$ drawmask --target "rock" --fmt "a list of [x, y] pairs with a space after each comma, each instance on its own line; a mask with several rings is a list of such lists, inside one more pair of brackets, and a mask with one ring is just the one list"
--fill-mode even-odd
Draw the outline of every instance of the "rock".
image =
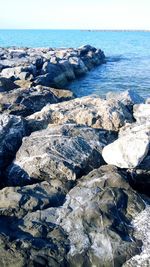
[[0, 253], [0, 265], [3, 266], [13, 267], [34, 266], [51, 266], [58, 267], [60, 266], [65, 267], [67, 262], [66, 257], [68, 249], [69, 243], [66, 235], [62, 229], [54, 224], [47, 223], [41, 220], [40, 219], [40, 213], [38, 210], [36, 217], [29, 220], [25, 217], [21, 219], [14, 216], [0, 216], [0, 244], [1, 248]]
[[13, 188], [11, 187], [0, 190], [0, 262], [1, 266], [6, 266], [10, 267], [15, 266], [21, 267], [26, 266], [45, 266], [64, 267], [85, 266], [85, 264], [90, 267], [95, 266], [112, 266], [119, 267], [128, 260], [141, 252], [142, 242], [138, 240], [134, 233], [134, 229], [130, 224], [137, 218], [138, 214], [143, 212], [145, 205], [141, 198], [136, 192], [132, 190], [127, 181], [125, 174], [117, 170], [117, 168], [110, 166], [102, 166], [101, 168], [94, 170], [86, 176], [81, 178], [77, 185], [67, 194], [65, 203], [59, 207], [53, 207], [53, 203], [52, 191], [54, 190], [48, 182], [44, 182], [37, 184], [28, 186]]
[[102, 51], [91, 46], [84, 46], [77, 49], [70, 48], [66, 49], [38, 48], [28, 48], [18, 49], [16, 48], [12, 49], [8, 48], [8, 49], [3, 48], [0, 52], [1, 56], [0, 63], [0, 69], [3, 76], [7, 78], [13, 77], [13, 79], [16, 79], [33, 81], [35, 85], [52, 86], [50, 87], [62, 88], [67, 85], [68, 82], [74, 79], [79, 76], [85, 74], [89, 70], [95, 66], [103, 64], [105, 59], [105, 55]]
[[58, 190], [55, 183], [52, 181], [49, 183], [45, 181], [40, 183], [39, 183], [22, 187], [6, 187], [1, 190], [0, 191], [0, 216], [4, 215], [11, 216], [16, 216], [19, 218], [23, 217], [25, 215], [29, 212], [33, 212], [47, 208], [60, 206], [63, 202], [66, 194], [68, 192], [67, 188], [62, 188], [62, 190]]
[[136, 104], [139, 104], [144, 103], [144, 99], [139, 95], [138, 96], [138, 92], [137, 94], [136, 91], [130, 89], [128, 90], [127, 90], [121, 93], [111, 92], [107, 93], [106, 95], [106, 99], [115, 99], [123, 103], [124, 105], [129, 107], [129, 108]]
[[8, 93], [1, 93], [0, 96], [1, 111], [16, 115], [27, 116], [40, 110], [48, 103], [56, 103], [60, 102], [64, 100], [69, 100], [73, 98], [73, 93], [71, 92], [72, 91], [60, 89], [62, 90], [46, 87], [40, 86], [35, 86], [37, 87], [32, 87], [28, 89], [24, 89], [20, 88], [13, 90], [12, 90]]
[[119, 138], [111, 144], [110, 144], [103, 149], [102, 155], [104, 159], [108, 164], [112, 164], [118, 167], [123, 168], [134, 168], [138, 166], [143, 160], [146, 156], [148, 152], [149, 148], [149, 137], [147, 131], [139, 131], [141, 132], [130, 133]]
[[140, 123], [146, 122], [150, 124], [150, 104], [140, 104], [138, 105], [134, 105], [133, 110], [133, 115], [137, 122]]
[[5, 92], [18, 88], [19, 86], [13, 82], [10, 78], [6, 78], [1, 76], [0, 79], [0, 92], [4, 92], [7, 91]]
[[141, 239], [143, 243], [142, 250], [142, 252], [138, 255], [136, 255], [127, 261], [123, 266], [124, 267], [138, 267], [136, 266], [146, 267], [150, 266], [150, 222], [149, 218], [150, 214], [150, 206], [148, 205], [147, 205], [145, 210], [138, 214], [135, 218], [132, 223], [134, 228], [135, 228], [135, 234], [136, 238]]
[[139, 123], [135, 122], [137, 123], [127, 123], [122, 127], [120, 128], [119, 133], [119, 137], [125, 136], [131, 134], [131, 133], [137, 135], [135, 134], [142, 133], [146, 133], [150, 138], [150, 126], [149, 124], [144, 122], [145, 123]]
[[147, 98], [145, 102], [145, 104], [150, 104], [150, 98]]
[[76, 57], [70, 57], [69, 59], [69, 63], [70, 63], [74, 70], [74, 72], [76, 76], [80, 76], [86, 73], [88, 70], [84, 63], [80, 58]]
[[53, 105], [48, 105], [44, 107], [41, 111], [32, 115], [28, 118], [29, 124], [32, 130], [36, 130], [45, 128], [48, 124], [53, 124], [74, 123], [82, 125], [86, 125], [90, 126], [94, 128], [102, 128], [108, 130], [118, 131], [120, 127], [124, 125], [127, 122], [132, 122], [133, 120], [132, 115], [126, 107], [120, 102], [113, 100], [108, 101], [92, 96], [77, 98], [73, 100]]
[[3, 69], [1, 73], [2, 76], [6, 78], [12, 78], [14, 77], [16, 79], [31, 80], [33, 79], [33, 75], [32, 75], [34, 72], [30, 66], [29, 67], [25, 67], [19, 66], [20, 67], [7, 68]]
[[143, 194], [148, 195], [146, 196], [150, 197], [150, 150], [148, 154], [137, 168], [133, 170], [128, 170], [129, 176], [129, 181], [132, 187], [133, 188], [140, 193]]
[[15, 156], [15, 155], [21, 144], [23, 136], [27, 135], [26, 134], [26, 126], [24, 120], [21, 119], [21, 117], [17, 117], [12, 115], [1, 114], [3, 115], [0, 115], [0, 176], [1, 176], [5, 169], [11, 162]]
[[32, 183], [35, 180], [43, 180], [50, 181], [54, 179], [60, 188], [65, 185], [73, 184], [77, 178], [80, 178], [83, 174], [87, 173], [93, 169], [98, 167], [104, 163], [101, 156], [101, 152], [103, 148], [110, 140], [114, 138], [113, 134], [108, 133], [105, 131], [101, 131], [86, 127], [71, 124], [69, 125], [52, 125], [45, 130], [34, 132], [30, 136], [23, 139], [22, 145], [16, 154], [16, 158], [12, 165], [8, 169], [8, 185], [23, 185]]
[[73, 68], [71, 64], [69, 64], [68, 60], [63, 60], [59, 61], [60, 68], [62, 69], [68, 81], [71, 81], [75, 79], [75, 74]]
[[54, 210], [50, 208], [46, 212], [42, 211], [43, 222], [45, 220], [52, 223], [54, 221], [63, 228], [69, 239], [69, 251], [67, 255], [69, 266], [84, 266], [85, 264], [88, 266], [120, 266], [134, 255], [139, 253], [141, 249], [142, 243], [134, 237], [133, 228], [131, 228], [131, 221], [145, 208], [145, 204], [137, 193], [133, 191], [126, 180], [125, 176], [112, 166], [104, 166], [99, 169], [93, 171], [85, 177], [83, 177], [73, 189], [66, 195], [66, 201], [63, 206]]

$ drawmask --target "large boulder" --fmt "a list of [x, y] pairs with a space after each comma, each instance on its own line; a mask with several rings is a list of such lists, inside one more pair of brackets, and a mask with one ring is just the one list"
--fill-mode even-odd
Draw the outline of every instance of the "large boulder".
[[16, 155], [16, 158], [12, 165], [8, 169], [8, 184], [13, 185], [28, 184], [35, 180], [45, 180], [50, 181], [54, 179], [59, 186], [61, 187], [67, 184], [73, 184], [76, 180], [84, 174], [87, 173], [93, 169], [98, 167], [104, 163], [101, 154], [102, 149], [107, 143], [111, 142], [114, 137], [113, 134], [93, 129], [88, 127], [78, 126], [72, 124], [68, 125], [52, 125], [48, 128], [44, 130], [35, 132], [28, 137], [24, 138], [22, 145]]
[[74, 123], [82, 125], [86, 125], [90, 126], [94, 128], [102, 128], [108, 130], [118, 131], [120, 127], [121, 127], [127, 122], [132, 122], [133, 120], [132, 114], [121, 102], [113, 100], [104, 100], [98, 97], [94, 96], [88, 96], [86, 97], [78, 98], [70, 101], [52, 105], [48, 105], [44, 107], [41, 111], [34, 114], [28, 117], [29, 124], [32, 130], [36, 130], [45, 128], [48, 124], [53, 124]]
[[26, 89], [20, 88], [13, 90], [9, 92], [0, 93], [1, 112], [6, 112], [10, 114], [25, 116], [31, 115], [31, 114], [36, 112], [42, 109], [46, 104], [51, 103], [56, 103], [61, 102], [65, 100], [69, 100], [73, 98], [73, 93], [70, 91], [61, 89], [61, 90], [48, 87], [38, 86], [34, 87], [33, 87]]
[[8, 165], [9, 165], [15, 156], [15, 155], [21, 144], [23, 136], [27, 135], [26, 134], [26, 126], [24, 120], [21, 119], [21, 117], [19, 117], [11, 115], [2, 114], [1, 116], [0, 114], [0, 176]]
[[57, 221], [68, 235], [70, 242], [70, 249], [68, 255], [69, 266], [84, 266], [85, 263], [88, 266], [119, 266], [136, 253], [138, 254], [140, 244], [137, 239], [133, 241], [130, 225], [130, 222], [145, 206], [141, 199], [130, 187], [126, 181], [124, 176], [121, 174], [114, 168], [109, 165], [93, 171], [88, 175], [80, 180], [77, 186], [70, 191], [62, 208], [58, 211], [57, 216], [58, 216]]
[[149, 136], [147, 130], [143, 131], [141, 131], [133, 133], [130, 133], [119, 138], [111, 144], [110, 144], [103, 149], [102, 155], [104, 159], [108, 164], [112, 164], [118, 167], [123, 168], [134, 168], [138, 166], [143, 160], [146, 156], [149, 150], [149, 141], [150, 143]]
[[[141, 252], [142, 242], [138, 239], [144, 239], [134, 234], [134, 225], [132, 225], [132, 221], [137, 218], [138, 214], [143, 212], [145, 205], [141, 198], [128, 184], [126, 175], [115, 168], [111, 166], [102, 166], [100, 169], [94, 170], [86, 176], [82, 178], [74, 188], [67, 194], [65, 203], [59, 207], [55, 207], [63, 203], [55, 202], [53, 196], [54, 190], [48, 182], [44, 182], [37, 184], [28, 186], [13, 188], [11, 187], [0, 190], [0, 266], [16, 267], [31, 266], [77, 267], [87, 266], [91, 267], [110, 266], [121, 267], [127, 260]], [[148, 229], [146, 224], [145, 229], [145, 234]]]

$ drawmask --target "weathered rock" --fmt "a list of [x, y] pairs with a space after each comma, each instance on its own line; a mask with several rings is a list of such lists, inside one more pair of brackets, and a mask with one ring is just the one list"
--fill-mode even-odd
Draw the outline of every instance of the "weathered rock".
[[146, 156], [148, 152], [149, 148], [149, 137], [147, 131], [138, 131], [140, 132], [130, 133], [121, 137], [115, 141], [111, 144], [110, 144], [103, 149], [102, 155], [104, 159], [108, 164], [112, 164], [121, 168], [134, 168], [138, 166], [143, 160]]
[[6, 266], [10, 267], [39, 266], [43, 266], [66, 267], [67, 260], [66, 259], [66, 255], [68, 251], [69, 242], [68, 241], [67, 236], [62, 229], [54, 224], [50, 223], [44, 222], [40, 219], [40, 211], [38, 211], [36, 217], [29, 220], [26, 218], [19, 219], [14, 216], [0, 216], [0, 253], [0, 266], [4, 267]]
[[132, 223], [134, 228], [135, 228], [135, 234], [136, 238], [141, 239], [143, 243], [142, 250], [142, 252], [138, 255], [136, 255], [127, 261], [123, 266], [124, 267], [138, 267], [136, 266], [142, 267], [146, 267], [150, 266], [150, 219], [149, 221], [150, 213], [150, 206], [148, 205], [147, 205], [145, 210], [138, 214]]
[[[48, 222], [54, 222], [62, 227], [67, 234], [70, 243], [69, 246], [69, 251], [67, 255], [67, 259], [70, 267], [83, 266], [94, 266], [98, 267], [103, 266], [120, 266], [134, 255], [139, 253], [142, 245], [133, 235], [133, 229], [131, 226], [131, 222], [145, 206], [141, 198], [134, 192], [126, 181], [126, 178], [114, 168], [109, 165], [93, 171], [88, 175], [80, 180], [77, 186], [72, 189], [68, 194], [66, 198], [66, 201], [62, 207], [54, 210], [55, 209], [48, 209], [47, 212], [42, 211], [41, 215], [42, 219]], [[32, 217], [27, 216], [28, 220]]]
[[84, 46], [77, 49], [70, 48], [66, 49], [38, 48], [30, 48], [18, 49], [16, 48], [12, 49], [8, 48], [8, 49], [3, 48], [1, 52], [0, 68], [4, 77], [25, 80], [30, 80], [34, 81], [34, 85], [53, 86], [51, 87], [61, 88], [67, 85], [68, 81], [72, 80], [79, 76], [84, 74], [93, 67], [104, 63], [105, 57], [104, 53], [99, 49], [97, 49], [91, 46]]
[[149, 198], [150, 196], [150, 150], [148, 154], [137, 168], [132, 170], [128, 170], [129, 176], [129, 181], [131, 185], [134, 189], [140, 193], [147, 195]]
[[6, 188], [0, 191], [0, 262], [1, 266], [6, 266], [10, 267], [15, 266], [21, 267], [26, 266], [31, 266], [78, 267], [85, 266], [92, 267], [111, 266], [119, 267], [133, 256], [140, 253], [142, 244], [133, 233], [134, 227], [131, 227], [131, 221], [146, 207], [141, 198], [129, 185], [124, 174], [118, 171], [115, 167], [109, 166], [102, 166], [81, 179], [75, 187], [67, 194], [66, 201], [62, 207], [53, 207], [51, 186], [46, 182], [29, 186], [13, 188]]
[[44, 107], [41, 111], [32, 115], [28, 118], [29, 124], [32, 130], [36, 130], [46, 128], [50, 124], [54, 124], [73, 123], [90, 126], [94, 128], [102, 128], [107, 130], [111, 130], [118, 131], [120, 127], [121, 127], [127, 122], [132, 122], [133, 120], [132, 115], [126, 107], [120, 102], [113, 100], [107, 101], [95, 96], [90, 96], [88, 97], [84, 97], [75, 99], [70, 101], [57, 104], [53, 105], [48, 105]]
[[70, 63], [74, 70], [75, 75], [78, 76], [85, 74], [88, 70], [86, 66], [82, 60], [80, 58], [76, 57], [70, 57], [69, 59], [69, 63]]
[[19, 86], [13, 82], [10, 78], [0, 77], [0, 92], [4, 92], [7, 91], [5, 92], [18, 88]]
[[133, 115], [137, 122], [142, 124], [143, 123], [145, 122], [150, 124], [150, 104], [141, 104], [137, 105], [134, 105], [133, 111]]
[[26, 134], [26, 130], [25, 123], [20, 117], [18, 117], [11, 115], [2, 114], [1, 116], [0, 114], [0, 175], [11, 162], [13, 159], [17, 151], [21, 144], [23, 136], [27, 135]]
[[36, 72], [35, 67], [33, 70], [33, 66], [26, 67], [18, 66], [20, 67], [7, 68], [3, 69], [1, 74], [2, 74], [3, 77], [10, 78], [21, 79], [26, 80], [24, 79], [31, 80], [33, 79], [33, 74]]
[[59, 190], [58, 190], [56, 182], [52, 181], [49, 183], [45, 181], [40, 183], [39, 183], [22, 187], [6, 187], [1, 190], [0, 191], [0, 216], [4, 215], [7, 216], [16, 216], [19, 218], [23, 217], [25, 215], [29, 212], [33, 212], [47, 208], [60, 206], [63, 202], [66, 194], [68, 192], [67, 188], [63, 188]]
[[104, 162], [101, 156], [101, 152], [104, 146], [114, 138], [113, 134], [108, 133], [105, 131], [96, 130], [91, 128], [71, 124], [69, 125], [52, 125], [45, 130], [34, 132], [28, 137], [23, 139], [22, 145], [16, 155], [16, 158], [12, 165], [8, 169], [8, 185], [15, 185], [28, 184], [34, 180], [45, 180], [50, 181], [54, 179], [57, 183], [63, 184], [71, 184], [75, 182], [77, 178], [81, 177], [82, 175], [103, 164]]
[[149, 137], [150, 139], [150, 124], [143, 122], [145, 123], [139, 123], [135, 122], [137, 123], [127, 123], [120, 129], [119, 133], [119, 137], [125, 136], [131, 134], [131, 133], [137, 135], [135, 134], [142, 133], [147, 133], [147, 134]]
[[129, 107], [129, 108], [136, 104], [139, 104], [144, 103], [144, 99], [139, 95], [136, 92], [136, 91], [129, 89], [131, 90], [127, 90], [121, 93], [111, 92], [107, 93], [106, 98], [106, 99], [110, 100], [108, 99], [115, 99], [123, 103], [124, 105]]
[[42, 109], [47, 103], [56, 103], [61, 102], [64, 100], [69, 100], [73, 98], [73, 93], [71, 92], [72, 91], [60, 89], [62, 90], [50, 88], [49, 87], [35, 86], [37, 87], [32, 87], [28, 89], [24, 89], [20, 88], [18, 89], [12, 90], [8, 93], [0, 93], [1, 112], [5, 112], [16, 115], [27, 116]]

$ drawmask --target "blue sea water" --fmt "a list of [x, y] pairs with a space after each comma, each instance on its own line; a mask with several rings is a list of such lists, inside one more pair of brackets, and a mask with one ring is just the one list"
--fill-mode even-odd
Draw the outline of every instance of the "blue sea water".
[[66, 30], [0, 30], [0, 47], [6, 47], [10, 46], [29, 47], [78, 47], [85, 44], [89, 44], [102, 49], [106, 55], [107, 63], [96, 68], [86, 75], [78, 80], [71, 83], [68, 87], [74, 91], [78, 97], [91, 94], [97, 94], [103, 96], [109, 91], [122, 91], [128, 89], [134, 89], [143, 96], [146, 97], [150, 96], [150, 32], [136, 32], [94, 31]]

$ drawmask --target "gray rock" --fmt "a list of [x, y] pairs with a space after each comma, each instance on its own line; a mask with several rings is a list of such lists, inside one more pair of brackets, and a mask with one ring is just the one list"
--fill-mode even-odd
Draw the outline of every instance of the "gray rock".
[[24, 116], [24, 117], [29, 115], [42, 109], [46, 104], [51, 103], [56, 103], [61, 102], [65, 100], [68, 100], [73, 99], [73, 95], [72, 91], [60, 89], [62, 90], [47, 87], [39, 86], [35, 86], [37, 87], [32, 87], [28, 89], [24, 89], [20, 88], [13, 90], [12, 90], [8, 93], [0, 93], [1, 112], [5, 112], [11, 114]]
[[[1, 247], [0, 254], [0, 265], [9, 267], [16, 266], [20, 267], [27, 266], [45, 266], [64, 267], [68, 266], [73, 267], [80, 267], [86, 265], [90, 267], [111, 266], [119, 267], [135, 255], [141, 253], [142, 242], [137, 239], [144, 239], [134, 234], [134, 230], [135, 224], [131, 224], [144, 209], [145, 205], [141, 198], [136, 192], [132, 190], [127, 181], [125, 175], [112, 166], [104, 166], [93, 171], [81, 179], [75, 187], [67, 194], [65, 202], [62, 207], [54, 207], [51, 200], [53, 187], [46, 182], [23, 187], [11, 188], [6, 188], [0, 191], [0, 243]], [[145, 233], [148, 228], [146, 223], [145, 228]]]
[[49, 181], [58, 179], [60, 184], [71, 184], [75, 182], [77, 178], [81, 177], [82, 175], [103, 164], [104, 162], [101, 156], [101, 152], [103, 148], [114, 136], [105, 131], [101, 131], [86, 127], [78, 126], [72, 124], [68, 125], [52, 125], [45, 130], [34, 132], [30, 136], [23, 139], [22, 145], [16, 154], [16, 158], [12, 165], [8, 169], [8, 185], [21, 185], [28, 184], [35, 180], [44, 180]]
[[121, 127], [127, 122], [133, 122], [132, 112], [131, 114], [128, 109], [120, 102], [113, 100], [106, 101], [98, 97], [90, 96], [87, 97], [77, 98], [73, 100], [53, 105], [48, 105], [44, 107], [41, 111], [32, 115], [28, 118], [29, 124], [32, 130], [44, 129], [48, 125], [54, 123], [54, 124], [73, 123], [90, 126], [94, 128], [102, 128], [108, 130], [118, 131], [120, 127]]
[[18, 88], [19, 86], [13, 82], [11, 78], [6, 78], [1, 76], [0, 79], [0, 92], [4, 92], [7, 91], [5, 92]]
[[[120, 266], [134, 255], [139, 253], [142, 245], [142, 243], [134, 237], [133, 230], [131, 226], [131, 221], [144, 209], [145, 205], [139, 195], [133, 191], [127, 182], [125, 176], [119, 172], [114, 167], [106, 166], [93, 171], [85, 177], [83, 177], [73, 189], [67, 194], [66, 201], [63, 206], [55, 211], [55, 216], [53, 209], [48, 209], [46, 213], [43, 211], [41, 216], [44, 220], [53, 222], [54, 221], [63, 228], [66, 233], [67, 233], [70, 244], [69, 250], [67, 257], [70, 266], [85, 266], [83, 265], [100, 267], [101, 266]], [[30, 214], [28, 218], [30, 220]]]
[[76, 57], [70, 57], [69, 59], [69, 63], [70, 63], [74, 70], [75, 75], [78, 76], [85, 74], [88, 70], [84, 63], [80, 58]]
[[106, 99], [110, 100], [108, 99], [115, 99], [121, 102], [125, 105], [129, 107], [133, 106], [135, 104], [139, 104], [144, 103], [144, 99], [139, 95], [138, 96], [138, 92], [137, 94], [136, 91], [130, 89], [128, 90], [127, 90], [121, 93], [111, 92], [107, 93], [106, 98]]
[[50, 86], [54, 87], [59, 88], [63, 87], [67, 85], [68, 81], [72, 80], [79, 76], [84, 74], [90, 69], [94, 67], [103, 63], [105, 57], [102, 51], [91, 46], [86, 46], [77, 49], [69, 48], [68, 49], [62, 48], [58, 49], [44, 48], [29, 48], [19, 49], [15, 48], [11, 49], [10, 48], [1, 50], [0, 68], [3, 76], [7, 78], [13, 77], [14, 79], [29, 80], [34, 80], [36, 86], [37, 85]]
[[27, 135], [26, 134], [26, 128], [24, 120], [23, 120], [19, 117], [18, 117], [11, 115], [2, 114], [1, 116], [0, 114], [0, 174], [1, 176], [5, 169], [8, 165], [9, 165], [15, 156], [15, 154], [19, 148], [21, 144], [23, 136]]

